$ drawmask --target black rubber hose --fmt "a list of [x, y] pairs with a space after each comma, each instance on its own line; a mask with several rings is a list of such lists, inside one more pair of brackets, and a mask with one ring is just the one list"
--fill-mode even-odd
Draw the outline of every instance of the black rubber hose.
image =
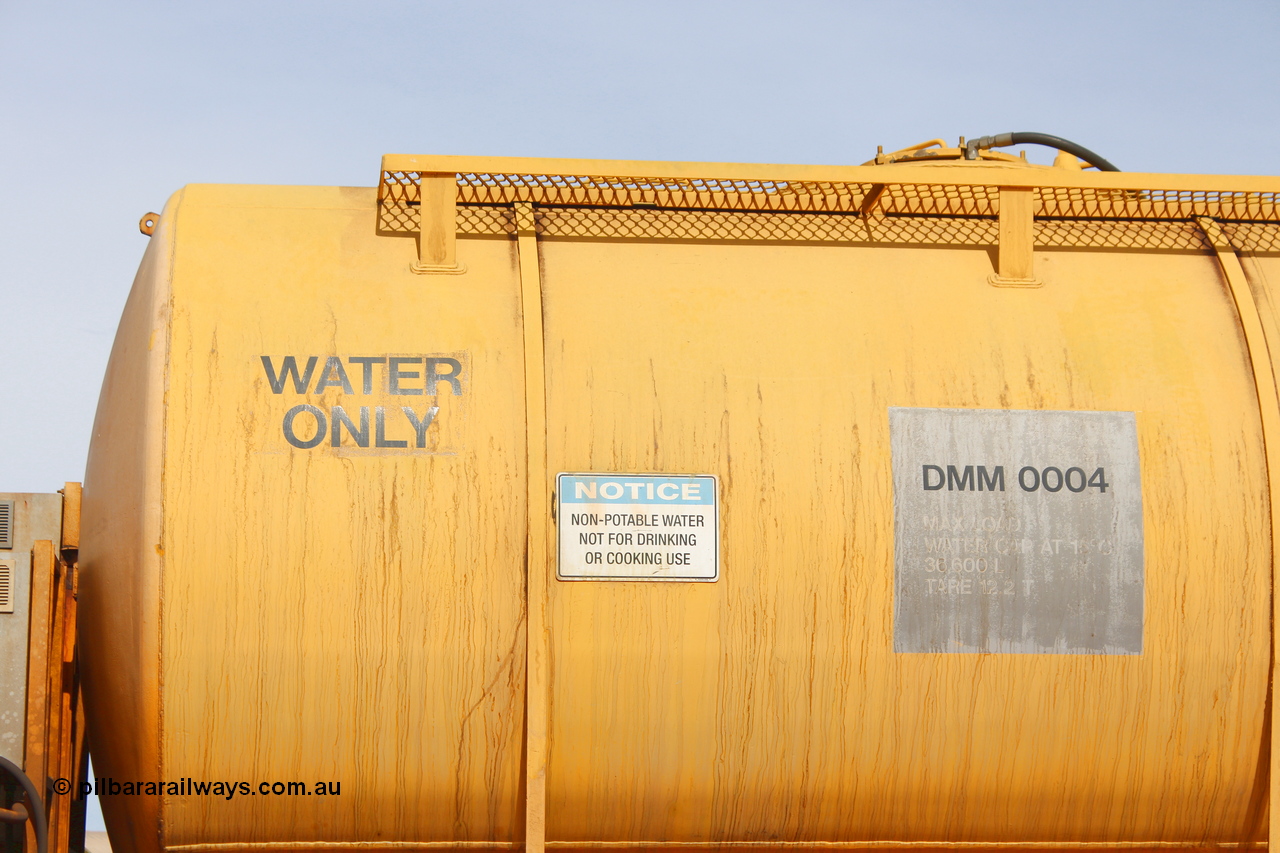
[[33, 823], [36, 836], [38, 853], [47, 853], [47, 823], [42, 800], [35, 786], [26, 774], [16, 764], [0, 755], [0, 769], [6, 772], [20, 784], [26, 793], [32, 806], [29, 818]]
[[978, 151], [990, 148], [1024, 144], [1037, 144], [1055, 148], [1075, 156], [1102, 171], [1120, 171], [1117, 167], [1094, 152], [1078, 144], [1057, 136], [1034, 132], [1015, 132], [982, 137], [968, 142], [966, 146], [966, 159], [977, 159]]

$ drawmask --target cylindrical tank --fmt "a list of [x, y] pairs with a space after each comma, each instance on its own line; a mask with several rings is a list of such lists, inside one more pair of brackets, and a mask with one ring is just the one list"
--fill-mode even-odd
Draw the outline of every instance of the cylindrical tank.
[[191, 185], [174, 195], [159, 218], [123, 316], [102, 391], [85, 482], [79, 611], [91, 748], [113, 846], [121, 851], [752, 848], [1195, 846], [1267, 840], [1270, 792], [1274, 486], [1280, 426], [1271, 353], [1280, 351], [1270, 278], [1280, 281], [1280, 180], [1043, 169], [991, 155], [973, 163], [913, 154], [862, 168], [387, 157], [376, 189]]

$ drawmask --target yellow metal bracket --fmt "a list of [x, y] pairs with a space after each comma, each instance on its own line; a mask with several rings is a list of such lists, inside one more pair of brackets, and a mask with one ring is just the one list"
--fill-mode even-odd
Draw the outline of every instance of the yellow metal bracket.
[[1277, 558], [1276, 542], [1280, 542], [1280, 400], [1270, 347], [1257, 303], [1235, 246], [1216, 220], [1199, 216], [1196, 221], [1215, 252], [1217, 260], [1236, 307], [1251, 364], [1259, 406], [1268, 479], [1269, 513], [1271, 520], [1272, 624], [1271, 672], [1268, 693], [1270, 744], [1263, 744], [1269, 751], [1269, 850], [1280, 846], [1280, 768], [1280, 753], [1277, 749], [1277, 734], [1280, 730], [1274, 698], [1277, 659], [1280, 655], [1276, 626], [1280, 623], [1280, 596], [1276, 595], [1277, 583], [1280, 579], [1280, 562]]
[[871, 216], [880, 209], [886, 188], [886, 184], [881, 183], [877, 184], [873, 184], [863, 199], [859, 211], [860, 215], [865, 219]]
[[460, 274], [466, 272], [466, 267], [458, 262], [456, 256], [456, 222], [457, 184], [456, 173], [424, 173], [420, 176], [419, 229], [418, 247], [420, 259], [411, 267], [413, 272], [421, 274]]
[[525, 782], [526, 788], [525, 853], [542, 853], [545, 849], [545, 817], [549, 703], [549, 637], [547, 629], [549, 566], [547, 529], [549, 514], [547, 459], [544, 344], [540, 266], [533, 204], [526, 202], [514, 203], [518, 243], [523, 334], [527, 449], [526, 658], [526, 709]]
[[997, 272], [988, 277], [989, 284], [999, 287], [1040, 287], [1044, 283], [1034, 275], [1034, 218], [1035, 190], [1028, 187], [1001, 187], [999, 191], [999, 235]]

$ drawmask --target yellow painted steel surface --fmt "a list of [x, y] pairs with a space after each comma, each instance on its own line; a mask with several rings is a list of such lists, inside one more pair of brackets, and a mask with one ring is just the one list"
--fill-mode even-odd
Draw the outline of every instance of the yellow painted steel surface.
[[[122, 850], [516, 848], [749, 846], [1197, 846], [1268, 838], [1273, 549], [1267, 433], [1273, 420], [1280, 242], [1274, 179], [1099, 174], [992, 164], [841, 168], [387, 158], [381, 189], [189, 186], [169, 201], [144, 260], [111, 357], [85, 483], [82, 609], [91, 740], [97, 775], [122, 781], [340, 784], [340, 795], [209, 794], [104, 797], [112, 843]], [[894, 510], [887, 410], [892, 407], [1136, 412], [1145, 541], [1145, 618], [1141, 655], [894, 654]], [[720, 479], [720, 579], [713, 583], [556, 582], [556, 520], [546, 511], [557, 471], [712, 473]], [[997, 226], [999, 187], [1034, 187], [1034, 276], [1000, 277], [999, 235], [1018, 233], [1011, 213]], [[419, 210], [416, 181], [457, 175], [456, 247], [416, 245]], [[303, 391], [281, 373], [285, 356], [318, 361]], [[351, 422], [306, 448], [320, 411], [330, 425], [339, 406]], [[419, 447], [405, 405], [421, 420], [438, 407]]]

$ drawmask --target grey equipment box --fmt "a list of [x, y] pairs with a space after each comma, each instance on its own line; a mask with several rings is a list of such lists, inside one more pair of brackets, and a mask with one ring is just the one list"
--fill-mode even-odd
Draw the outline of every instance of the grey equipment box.
[[0, 755], [25, 768], [27, 697], [32, 561], [32, 550], [37, 540], [51, 540], [56, 548], [61, 536], [62, 500], [61, 494], [0, 493]]

